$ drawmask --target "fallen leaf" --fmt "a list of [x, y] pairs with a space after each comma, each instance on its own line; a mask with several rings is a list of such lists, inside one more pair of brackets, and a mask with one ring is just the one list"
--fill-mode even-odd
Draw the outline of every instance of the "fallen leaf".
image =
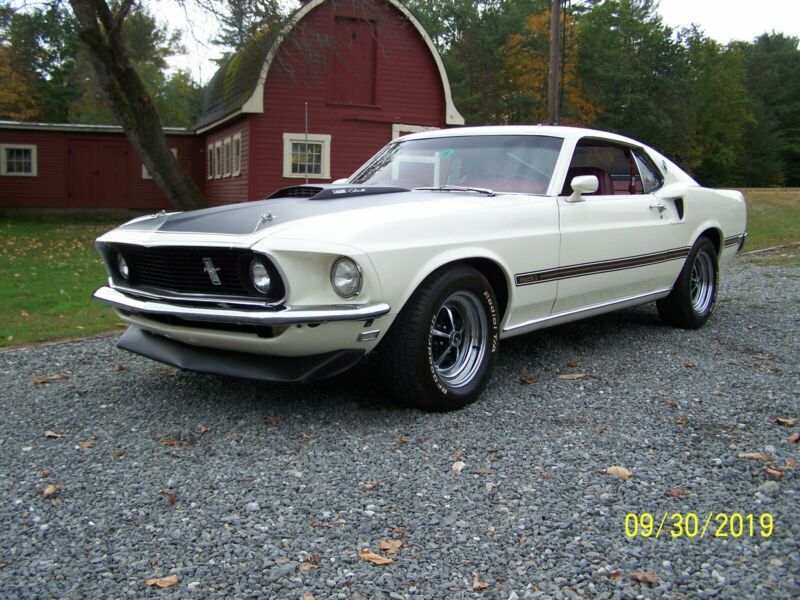
[[38, 376], [34, 375], [32, 378], [35, 384], [40, 385], [47, 384], [52, 382], [64, 380], [69, 378], [69, 375], [62, 373], [57, 373], [52, 375], [46, 376]]
[[38, 474], [41, 479], [47, 478], [51, 473], [52, 472], [48, 469], [41, 469]]
[[302, 432], [301, 431], [300, 436], [303, 440], [310, 440], [314, 438], [313, 434], [306, 432]]
[[369, 491], [377, 488], [380, 487], [381, 483], [379, 482], [368, 482], [370, 483], [366, 483], [362, 484], [362, 488], [367, 491]]
[[668, 407], [673, 408], [673, 409], [678, 408], [678, 404], [674, 402], [674, 401], [670, 399], [666, 399], [665, 401]]
[[747, 459], [756, 460], [764, 462], [770, 462], [775, 459], [773, 456], [760, 453], [750, 452], [746, 452], [740, 453], [738, 455], [739, 458]]
[[637, 582], [641, 583], [654, 584], [658, 581], [658, 577], [655, 573], [647, 572], [642, 572], [637, 571], [629, 573], [630, 579]]
[[608, 577], [613, 580], [618, 580], [621, 576], [621, 572], [618, 570], [613, 570], [612, 572], [608, 574]]
[[302, 573], [308, 572], [314, 570], [318, 568], [318, 565], [313, 564], [309, 562], [305, 562], [301, 564], [300, 564], [298, 568], [298, 571]]
[[24, 310], [23, 309], [20, 313], [21, 316], [26, 318], [30, 316], [28, 312]]
[[79, 441], [77, 445], [84, 449], [88, 449], [92, 448], [92, 443], [89, 441]]
[[800, 440], [800, 432], [795, 432], [786, 439], [791, 443], [798, 443]]
[[560, 380], [571, 381], [584, 379], [588, 376], [584, 373], [575, 373], [571, 374], [558, 375]]
[[112, 453], [112, 459], [117, 460], [121, 458], [125, 455], [125, 449], [123, 448], [119, 448]]
[[398, 436], [393, 440], [399, 445], [404, 445], [408, 444], [409, 441], [410, 440], [402, 436]]
[[169, 491], [165, 490], [160, 491], [160, 495], [165, 496], [169, 505], [171, 506], [175, 504], [176, 498], [176, 496], [174, 492]]
[[330, 523], [317, 521], [312, 521], [309, 525], [313, 528], [331, 528], [332, 526]]
[[470, 471], [471, 474], [478, 475], [486, 475], [490, 474], [490, 470], [488, 468], [484, 467], [480, 467]]
[[717, 396], [725, 396], [726, 394], [725, 392], [719, 389], [714, 389], [711, 393], [712, 395]]
[[522, 384], [527, 385], [535, 384], [539, 382], [539, 378], [531, 375], [525, 374], [521, 374], [518, 381]]
[[316, 600], [314, 595], [313, 594], [309, 592], [305, 592], [302, 597], [302, 600]]
[[765, 466], [765, 471], [768, 478], [778, 481], [782, 479], [784, 473], [780, 470], [769, 466]]
[[766, 361], [772, 361], [773, 357], [767, 354], [756, 354], [752, 356], [757, 360]]
[[123, 364], [118, 364], [116, 368], [116, 371], [119, 372], [123, 372], [128, 370], [128, 367]]
[[54, 496], [60, 492], [61, 488], [59, 484], [50, 484], [43, 490], [42, 494], [44, 498], [48, 498]]
[[675, 419], [675, 423], [679, 425], [684, 425], [688, 424], [688, 418], [684, 416], [682, 416]]
[[621, 466], [612, 466], [606, 469], [606, 473], [622, 480], [626, 481], [632, 476], [629, 470]]
[[379, 546], [380, 550], [387, 552], [389, 554], [394, 554], [398, 552], [403, 545], [403, 542], [400, 540], [379, 540]]
[[358, 552], [358, 556], [362, 559], [377, 565], [381, 565], [392, 564], [394, 561], [391, 559], [382, 556], [378, 554], [374, 553], [367, 549], [363, 549]]
[[579, 363], [573, 362], [571, 362], [566, 365], [569, 368], [577, 368], [580, 366]]
[[473, 583], [472, 587], [473, 591], [485, 591], [490, 587], [488, 583], [481, 581], [477, 572], [473, 572]]
[[274, 416], [268, 416], [264, 418], [271, 426], [277, 428], [279, 425], [280, 421], [278, 417]]
[[685, 489], [681, 488], [672, 488], [665, 493], [669, 497], [679, 497], [684, 496], [686, 492]]
[[793, 459], [787, 459], [784, 464], [783, 467], [785, 469], [792, 469], [796, 467], [797, 465], [797, 461]]
[[51, 430], [47, 430], [44, 434], [45, 438], [58, 438], [62, 437], [62, 434], [59, 434]]
[[451, 466], [451, 470], [455, 472], [456, 473], [461, 473], [461, 472], [464, 468], [466, 466], [465, 462], [461, 461], [457, 461]]
[[695, 368], [695, 365], [692, 363], [687, 361], [683, 363], [684, 368], [691, 369]]
[[197, 432], [201, 434], [207, 433], [211, 430], [209, 428], [203, 425], [199, 425], [197, 429]]
[[171, 587], [177, 585], [178, 581], [177, 576], [171, 574], [171, 576], [160, 578], [155, 578], [147, 579], [144, 583], [148, 586], [162, 588], [166, 588]]
[[773, 420], [774, 424], [787, 427], [793, 427], [797, 424], [798, 420], [797, 418], [786, 418], [778, 417]]
[[172, 438], [168, 438], [163, 441], [163, 445], [168, 446], [176, 446], [180, 444], [180, 441]]

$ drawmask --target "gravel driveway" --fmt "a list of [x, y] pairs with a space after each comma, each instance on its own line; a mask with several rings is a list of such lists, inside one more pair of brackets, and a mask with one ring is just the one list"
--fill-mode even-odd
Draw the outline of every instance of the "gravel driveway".
[[[703, 331], [687, 332], [661, 326], [652, 304], [503, 342], [495, 378], [479, 403], [454, 414], [429, 414], [393, 407], [369, 362], [338, 378], [307, 387], [263, 384], [181, 372], [119, 351], [113, 337], [0, 353], [0, 597], [73, 598], [152, 597], [410, 598], [645, 597], [798, 597], [800, 593], [800, 465], [800, 445], [787, 441], [800, 427], [775, 424], [774, 418], [800, 418], [798, 359], [800, 267], [766, 267], [741, 258], [726, 274], [717, 313]], [[735, 537], [673, 538], [668, 526], [658, 538], [625, 537], [626, 513], [652, 513], [655, 520], [676, 513], [697, 513], [702, 523], [710, 513], [772, 514], [773, 534]], [[147, 586], [144, 580], [175, 575], [178, 584], [163, 590]], [[378, 566], [358, 556], [366, 548], [394, 562]], [[605, 472], [609, 466], [624, 466], [632, 475], [627, 481]], [[657, 575], [655, 584], [634, 581], [636, 571]], [[381, 540], [403, 542], [395, 553], [380, 549]], [[741, 453], [771, 455], [742, 459]]]

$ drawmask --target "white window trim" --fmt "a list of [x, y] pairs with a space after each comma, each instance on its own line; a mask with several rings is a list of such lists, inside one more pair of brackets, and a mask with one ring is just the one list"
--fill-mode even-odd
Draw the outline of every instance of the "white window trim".
[[438, 127], [425, 126], [405, 124], [392, 124], [392, 140], [401, 137], [401, 131], [404, 135], [410, 133], [415, 133], [438, 130]]
[[[33, 144], [0, 144], [0, 175], [12, 177], [36, 177], [38, 174], [38, 156], [37, 145]], [[31, 167], [32, 171], [29, 173], [8, 173], [7, 157], [6, 150], [10, 149], [31, 150]]]
[[[283, 178], [304, 179], [330, 179], [331, 135], [326, 134], [284, 133], [283, 138], [284, 145]], [[306, 141], [310, 143], [321, 143], [322, 147], [321, 166], [322, 174], [292, 174], [292, 143], [305, 143]]]
[[[152, 175], [150, 174], [146, 166], [142, 162], [141, 169], [141, 175], [142, 179], [149, 180], [153, 179]], [[178, 155], [178, 149], [174, 147], [169, 149], [176, 159]]]
[[214, 177], [214, 148], [213, 144], [208, 144], [207, 149], [207, 179], [211, 181]]
[[222, 177], [222, 164], [223, 160], [222, 149], [222, 141], [217, 141], [214, 145], [214, 179], [218, 179]]
[[232, 141], [231, 137], [228, 137], [223, 140], [223, 177], [227, 178], [231, 176], [233, 159], [232, 152]]
[[[241, 174], [242, 137], [241, 133], [238, 133], [233, 136], [233, 140], [232, 147], [233, 157], [232, 176], [240, 176]], [[238, 153], [237, 150], [237, 140], [238, 142]]]

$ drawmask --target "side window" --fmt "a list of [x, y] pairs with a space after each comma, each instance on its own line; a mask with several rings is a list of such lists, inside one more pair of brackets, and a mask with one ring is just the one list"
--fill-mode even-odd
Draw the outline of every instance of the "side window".
[[663, 176], [653, 164], [651, 160], [642, 152], [634, 149], [633, 154], [638, 170], [643, 187], [644, 193], [652, 193], [661, 187], [664, 182]]
[[572, 192], [570, 183], [575, 176], [592, 175], [597, 176], [599, 185], [596, 195], [629, 195], [645, 193], [640, 172], [631, 150], [626, 146], [592, 140], [580, 141], [576, 147], [564, 185], [561, 195], [568, 195]]

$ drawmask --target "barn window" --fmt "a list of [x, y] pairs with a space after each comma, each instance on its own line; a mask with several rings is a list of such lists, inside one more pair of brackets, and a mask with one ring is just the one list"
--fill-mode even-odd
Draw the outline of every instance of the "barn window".
[[[142, 179], [146, 179], [149, 180], [153, 179], [153, 178], [146, 166], [142, 163], [142, 169], [141, 173]], [[171, 153], [177, 158], [178, 154], [178, 148], [170, 148]]]
[[241, 132], [233, 136], [233, 159], [232, 176], [239, 176], [241, 173]]
[[0, 162], [0, 175], [7, 176], [37, 176], [37, 145], [5, 144], [0, 145], [0, 146], [0, 153], [2, 156]]
[[232, 169], [232, 146], [231, 137], [224, 139], [223, 145], [224, 153], [223, 151], [224, 159], [224, 177], [230, 177]]
[[214, 147], [212, 143], [207, 146], [207, 179], [214, 179]]
[[284, 163], [283, 176], [289, 178], [299, 178], [330, 179], [330, 154], [331, 136], [322, 134], [284, 133]]
[[222, 141], [215, 142], [214, 151], [214, 178], [221, 178], [223, 169], [222, 168]]

